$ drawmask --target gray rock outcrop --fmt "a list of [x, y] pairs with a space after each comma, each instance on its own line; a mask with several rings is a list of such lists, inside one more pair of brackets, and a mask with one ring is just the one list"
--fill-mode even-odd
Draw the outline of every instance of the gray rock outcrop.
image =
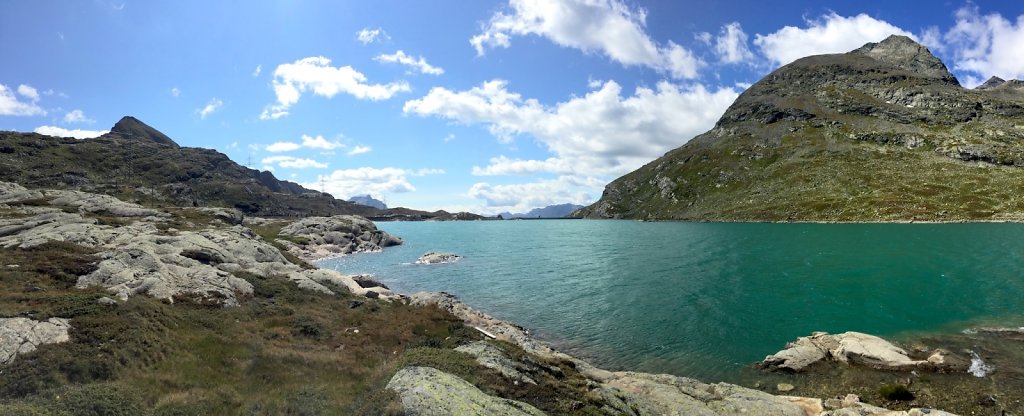
[[535, 415], [540, 416], [545, 414], [529, 404], [487, 395], [471, 384], [455, 376], [430, 367], [407, 367], [398, 371], [385, 387], [399, 395], [405, 414], [412, 416], [480, 415], [501, 416]]
[[856, 364], [883, 370], [906, 371], [917, 369], [936, 371], [966, 371], [969, 361], [943, 350], [933, 350], [926, 358], [920, 359], [911, 358], [908, 352], [877, 336], [856, 332], [848, 332], [840, 334], [830, 334], [822, 332], [817, 332], [807, 337], [800, 337], [795, 341], [788, 343], [785, 349], [766, 357], [761, 364], [765, 368], [795, 371], [802, 371], [812, 364], [823, 361], [834, 361], [846, 364]]
[[513, 360], [505, 353], [495, 346], [483, 341], [478, 341], [458, 347], [454, 350], [474, 356], [477, 362], [484, 366], [498, 371], [507, 378], [516, 382], [520, 382], [530, 384], [537, 384], [534, 380], [524, 373], [526, 369], [524, 364]]
[[[52, 241], [63, 241], [99, 249], [97, 269], [79, 278], [77, 287], [104, 287], [123, 300], [135, 295], [144, 294], [172, 302], [176, 299], [185, 298], [205, 303], [232, 306], [253, 294], [253, 285], [238, 275], [244, 273], [287, 278], [302, 288], [333, 295], [332, 286], [363, 296], [373, 292], [377, 297], [390, 298], [397, 297], [388, 289], [381, 287], [363, 287], [352, 278], [332, 270], [307, 270], [285, 258], [281, 251], [263, 240], [246, 226], [228, 224], [240, 222], [242, 216], [233, 210], [222, 209], [202, 210], [225, 224], [214, 224], [195, 230], [178, 230], [157, 226], [169, 219], [170, 214], [119, 201], [112, 197], [75, 191], [28, 190], [15, 184], [0, 184], [0, 201], [19, 214], [17, 218], [0, 218], [0, 246], [30, 248]], [[101, 213], [115, 216], [126, 224], [105, 225], [84, 213]], [[345, 222], [361, 227], [370, 222], [353, 219]], [[387, 238], [369, 238], [367, 244]], [[360, 234], [373, 236], [375, 229]]]
[[8, 364], [14, 361], [18, 355], [28, 353], [35, 350], [40, 345], [66, 342], [70, 340], [69, 333], [70, 325], [67, 319], [59, 318], [51, 318], [46, 321], [37, 321], [32, 319], [19, 317], [17, 318], [0, 318], [0, 364]]
[[418, 258], [415, 264], [440, 264], [453, 263], [459, 261], [462, 257], [453, 253], [437, 252], [428, 252]]
[[379, 251], [386, 247], [403, 244], [401, 239], [381, 231], [370, 221], [363, 217], [346, 215], [328, 217], [310, 217], [301, 219], [283, 227], [278, 235], [291, 238], [277, 240], [284, 245], [294, 254], [308, 261], [313, 261], [358, 252], [372, 252]]

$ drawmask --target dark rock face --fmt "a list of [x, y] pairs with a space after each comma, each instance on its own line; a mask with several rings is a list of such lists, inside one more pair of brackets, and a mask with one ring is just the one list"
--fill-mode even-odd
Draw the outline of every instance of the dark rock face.
[[[795, 220], [830, 221], [957, 220], [999, 219], [1024, 220], [1024, 205], [1006, 202], [1015, 196], [1008, 190], [1024, 186], [1024, 177], [1016, 169], [1024, 164], [1024, 82], [993, 79], [977, 89], [964, 89], [943, 63], [925, 47], [904, 36], [892, 36], [880, 42], [867, 44], [849, 53], [805, 57], [772, 72], [742, 93], [710, 130], [647, 165], [608, 184], [600, 201], [573, 214], [579, 217], [712, 220]], [[967, 183], [980, 183], [975, 187], [960, 186]]]
[[127, 139], [142, 140], [147, 140], [159, 144], [177, 148], [180, 146], [170, 138], [161, 132], [143, 123], [134, 117], [130, 116], [125, 116], [115, 124], [107, 135], [112, 135]]

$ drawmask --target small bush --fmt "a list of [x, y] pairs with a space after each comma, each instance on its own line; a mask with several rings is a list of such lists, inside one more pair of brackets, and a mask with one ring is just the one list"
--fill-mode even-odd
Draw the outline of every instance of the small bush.
[[318, 340], [330, 338], [330, 332], [323, 324], [312, 318], [308, 317], [299, 317], [291, 321], [291, 326], [293, 335], [301, 336]]
[[879, 388], [878, 391], [881, 397], [886, 400], [893, 401], [909, 401], [915, 398], [914, 394], [903, 384], [894, 383], [884, 385]]

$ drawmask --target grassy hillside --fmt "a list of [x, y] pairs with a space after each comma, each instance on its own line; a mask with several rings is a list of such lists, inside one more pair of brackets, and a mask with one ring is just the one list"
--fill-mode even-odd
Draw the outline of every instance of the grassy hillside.
[[1006, 83], [984, 90], [964, 90], [928, 50], [908, 39], [895, 37], [879, 44], [870, 44], [852, 53], [804, 58], [775, 71], [743, 93], [712, 130], [647, 165], [610, 183], [599, 202], [578, 212], [578, 216], [608, 218], [786, 221], [903, 221], [1024, 220], [1024, 206], [1018, 196], [1024, 179], [1024, 92], [1018, 83]]

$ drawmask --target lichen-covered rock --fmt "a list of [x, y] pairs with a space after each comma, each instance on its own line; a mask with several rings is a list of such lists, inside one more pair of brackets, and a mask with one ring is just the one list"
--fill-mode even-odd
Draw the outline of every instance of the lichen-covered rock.
[[877, 336], [856, 332], [848, 332], [840, 334], [830, 334], [822, 332], [817, 332], [808, 337], [801, 337], [787, 345], [785, 349], [767, 357], [761, 362], [763, 368], [802, 371], [812, 364], [823, 361], [834, 361], [846, 364], [856, 364], [884, 370], [907, 370], [920, 369], [936, 371], [965, 371], [970, 362], [943, 350], [936, 350], [923, 359], [912, 359], [908, 352]]
[[399, 395], [405, 414], [412, 416], [434, 416], [463, 415], [496, 416], [545, 415], [541, 411], [528, 404], [487, 395], [471, 384], [455, 376], [430, 367], [407, 367], [398, 371], [389, 382], [386, 388], [394, 391]]
[[415, 264], [438, 264], [453, 263], [463, 258], [457, 254], [441, 252], [428, 252], [418, 258]]
[[465, 353], [474, 356], [477, 362], [484, 366], [498, 371], [507, 378], [514, 381], [530, 384], [537, 384], [534, 380], [521, 371], [526, 366], [522, 363], [514, 361], [500, 349], [489, 343], [481, 341], [477, 341], [456, 348], [456, 351]]
[[[168, 214], [119, 201], [112, 197], [75, 191], [26, 190], [15, 184], [3, 184], [0, 188], [4, 193], [0, 197], [21, 214], [15, 218], [0, 219], [0, 246], [30, 248], [52, 241], [63, 241], [99, 249], [97, 269], [79, 278], [77, 287], [104, 287], [123, 300], [135, 295], [143, 294], [172, 302], [184, 298], [208, 304], [237, 305], [240, 300], [253, 294], [253, 285], [236, 274], [245, 272], [265, 276], [283, 276], [295, 282], [299, 287], [330, 294], [335, 292], [325, 284], [361, 295], [373, 294], [383, 298], [394, 298], [392, 291], [379, 287], [364, 287], [351, 278], [332, 270], [306, 270], [290, 261], [275, 247], [265, 241], [250, 229], [240, 225], [213, 224], [198, 230], [162, 230], [157, 226]], [[141, 220], [112, 225], [103, 225], [95, 219], [81, 214], [98, 212], [119, 217], [145, 215]], [[222, 219], [225, 224], [241, 222], [241, 216], [236, 211], [227, 209], [207, 209], [206, 213]], [[353, 220], [348, 222], [362, 228], [368, 221]], [[78, 213], [68, 211], [59, 207], [75, 207]]]
[[66, 342], [70, 339], [69, 335], [70, 325], [67, 319], [59, 318], [51, 318], [46, 321], [37, 321], [32, 319], [19, 317], [17, 318], [0, 318], [0, 364], [10, 364], [18, 355], [32, 352], [40, 345]]
[[403, 244], [401, 239], [381, 231], [370, 221], [363, 217], [347, 215], [328, 217], [312, 217], [304, 218], [282, 227], [279, 235], [290, 238], [278, 240], [294, 254], [308, 261], [312, 261], [357, 252], [370, 252], [379, 251], [385, 247]]

